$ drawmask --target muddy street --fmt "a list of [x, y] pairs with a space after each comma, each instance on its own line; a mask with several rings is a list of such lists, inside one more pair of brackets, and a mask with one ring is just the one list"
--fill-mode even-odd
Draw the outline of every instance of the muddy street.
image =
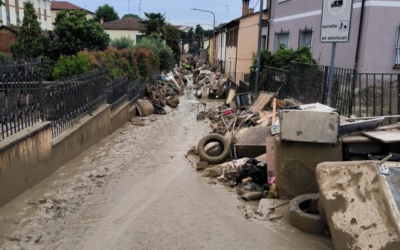
[[267, 249], [332, 249], [329, 239], [304, 234], [279, 222], [269, 222], [246, 219], [243, 215], [243, 210], [246, 206], [237, 196], [222, 185], [210, 185], [208, 180], [196, 172], [193, 164], [186, 156], [188, 149], [197, 144], [200, 138], [209, 132], [209, 121], [196, 122], [196, 103], [190, 86], [181, 98], [181, 105], [164, 116], [151, 116], [143, 119], [145, 126], [139, 126], [129, 123], [61, 168], [41, 183], [23, 194], [0, 210], [0, 250], [29, 249], [85, 249], [89, 250], [112, 249]]

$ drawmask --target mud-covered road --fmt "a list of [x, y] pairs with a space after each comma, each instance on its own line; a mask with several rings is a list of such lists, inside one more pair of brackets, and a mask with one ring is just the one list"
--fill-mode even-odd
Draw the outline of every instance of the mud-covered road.
[[239, 208], [244, 206], [234, 193], [220, 185], [209, 185], [207, 180], [196, 172], [193, 165], [185, 156], [189, 149], [196, 144], [201, 137], [209, 132], [209, 122], [196, 122], [196, 108], [192, 91], [189, 87], [182, 98], [180, 106], [165, 116], [153, 116], [145, 118], [145, 127], [136, 126], [130, 123], [64, 166], [51, 176], [0, 210], [0, 250], [28, 249], [69, 250], [84, 249], [88, 250], [163, 249], [208, 249], [212, 250], [223, 249], [235, 250], [254, 249], [331, 249], [330, 241], [304, 234], [275, 222], [263, 222], [245, 218]]

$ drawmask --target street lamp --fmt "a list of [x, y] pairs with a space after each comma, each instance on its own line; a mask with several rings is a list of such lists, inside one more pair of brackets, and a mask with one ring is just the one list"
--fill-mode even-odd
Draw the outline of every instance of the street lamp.
[[192, 10], [198, 11], [211, 13], [212, 14], [214, 18], [213, 23], [213, 42], [212, 59], [212, 68], [214, 68], [214, 64], [215, 44], [216, 44], [215, 37], [215, 16], [214, 12], [206, 10], [196, 9], [198, 8], [192, 8]]

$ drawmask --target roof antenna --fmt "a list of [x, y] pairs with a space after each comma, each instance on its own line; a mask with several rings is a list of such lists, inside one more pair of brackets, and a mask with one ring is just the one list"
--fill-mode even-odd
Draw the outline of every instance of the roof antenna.
[[227, 13], [227, 22], [229, 22], [229, 7], [230, 6], [226, 5]]

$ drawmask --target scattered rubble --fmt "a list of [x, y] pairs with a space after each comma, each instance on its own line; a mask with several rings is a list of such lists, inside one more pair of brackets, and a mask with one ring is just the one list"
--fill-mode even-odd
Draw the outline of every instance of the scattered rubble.
[[[224, 102], [216, 109], [204, 110], [204, 116], [211, 121], [211, 133], [200, 140], [198, 148], [201, 161], [199, 170], [205, 169], [205, 176], [209, 177], [211, 185], [217, 182], [234, 188], [241, 199], [248, 201], [261, 199], [259, 210], [254, 214], [248, 211], [244, 215], [246, 219], [256, 218], [271, 221], [284, 217], [268, 204], [274, 201], [279, 202], [278, 206], [286, 206], [290, 208], [289, 221], [296, 227], [305, 232], [329, 236], [331, 232], [336, 249], [396, 249], [400, 247], [400, 216], [399, 187], [400, 163], [383, 164], [383, 161], [400, 162], [400, 123], [383, 127], [387, 121], [399, 118], [398, 116], [360, 118], [356, 117], [344, 118], [337, 109], [318, 103], [302, 104], [291, 99], [278, 100], [279, 90], [275, 93], [262, 92], [255, 96], [234, 84], [228, 88], [227, 79], [219, 71], [211, 71], [204, 65], [200, 64], [193, 72], [197, 98], [206, 99], [224, 98]], [[369, 162], [354, 162], [354, 160], [374, 160]], [[368, 205], [375, 208], [366, 211]], [[371, 219], [363, 221], [365, 216]], [[203, 116], [196, 120], [204, 120]], [[204, 162], [209, 162], [206, 168]]]

